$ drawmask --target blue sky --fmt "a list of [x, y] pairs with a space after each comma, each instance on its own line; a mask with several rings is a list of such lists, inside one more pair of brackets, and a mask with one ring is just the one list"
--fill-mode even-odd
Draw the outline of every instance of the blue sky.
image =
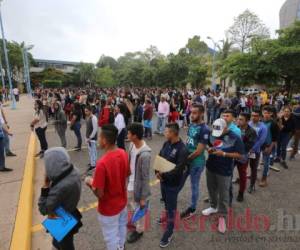
[[35, 58], [78, 61], [96, 62], [102, 54], [110, 55], [116, 58], [128, 51], [144, 50], [151, 45], [157, 46], [162, 53], [176, 52], [187, 43], [188, 38], [199, 34], [205, 41], [207, 36], [211, 36], [216, 40], [224, 39], [224, 32], [233, 22], [233, 18], [242, 12], [247, 8], [256, 13], [270, 29], [271, 33], [275, 35], [275, 30], [279, 28], [279, 10], [285, 0], [150, 0], [46, 0], [4, 0], [2, 4], [2, 12], [7, 40], [24, 41], [28, 44], [34, 44], [33, 54]]

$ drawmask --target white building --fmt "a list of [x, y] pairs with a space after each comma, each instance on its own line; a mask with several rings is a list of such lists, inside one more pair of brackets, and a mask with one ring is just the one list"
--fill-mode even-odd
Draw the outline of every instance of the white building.
[[46, 69], [49, 68], [54, 68], [63, 72], [64, 73], [72, 73], [75, 69], [80, 63], [76, 62], [63, 61], [53, 60], [35, 59], [36, 66], [32, 66], [30, 69], [30, 72], [35, 73], [41, 72]]

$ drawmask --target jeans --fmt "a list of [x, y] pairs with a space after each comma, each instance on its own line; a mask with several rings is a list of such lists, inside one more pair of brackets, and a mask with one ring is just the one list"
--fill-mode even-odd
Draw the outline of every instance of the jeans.
[[80, 148], [81, 148], [82, 144], [82, 138], [80, 130], [81, 128], [81, 124], [78, 120], [77, 123], [76, 121], [73, 127], [74, 127], [74, 132], [77, 138], [77, 147]]
[[220, 108], [218, 107], [216, 107], [214, 111], [214, 118], [213, 119], [214, 121], [220, 117]]
[[126, 130], [124, 127], [120, 133], [117, 138], [117, 145], [118, 147], [124, 149], [125, 151], [125, 140], [126, 134]]
[[173, 232], [175, 223], [175, 218], [177, 206], [177, 201], [178, 195], [180, 191], [180, 186], [176, 187], [169, 186], [165, 184], [162, 181], [161, 186], [162, 197], [164, 201], [167, 218], [167, 225], [166, 229], [169, 235], [170, 233], [170, 236]]
[[112, 250], [123, 249], [126, 239], [127, 227], [126, 229], [128, 218], [127, 211], [127, 207], [125, 207], [119, 214], [112, 216], [106, 216], [99, 214], [98, 215], [98, 220], [100, 223], [105, 243], [106, 243], [107, 250]]
[[291, 137], [290, 134], [291, 133], [280, 132], [279, 139], [277, 143], [277, 157], [282, 160], [284, 161], [286, 160], [287, 150], [286, 150]]
[[257, 170], [260, 159], [260, 153], [255, 153], [255, 159], [251, 159], [250, 157], [249, 162], [249, 163], [251, 171], [250, 185], [253, 186], [255, 185], [257, 177]]
[[192, 209], [196, 209], [198, 200], [199, 198], [200, 193], [199, 186], [201, 175], [204, 169], [204, 166], [199, 166], [201, 167], [192, 167], [190, 170], [191, 192], [192, 191], [191, 203], [191, 207]]
[[6, 133], [8, 132], [3, 131], [4, 137], [4, 143], [5, 153], [11, 152], [10, 151], [10, 139], [8, 134]]
[[39, 127], [40, 128], [36, 128], [35, 131], [37, 135], [40, 142], [41, 151], [43, 152], [47, 150], [48, 148], [48, 144], [46, 138], [46, 131], [47, 127], [43, 128]]
[[267, 153], [263, 152], [263, 177], [267, 177], [268, 175], [270, 163], [270, 154], [265, 154]]
[[227, 214], [227, 210], [229, 205], [229, 191], [231, 179], [231, 176], [222, 176], [210, 171], [210, 170], [206, 169], [207, 185], [209, 195], [210, 205], [213, 208], [218, 208], [218, 213], [219, 213], [224, 216]]
[[214, 119], [214, 110], [212, 107], [211, 109], [207, 109], [207, 124], [209, 124], [209, 125], [213, 123]]
[[57, 132], [59, 136], [61, 143], [62, 147], [66, 148], [67, 145], [65, 132], [67, 131], [63, 130], [57, 130]]
[[2, 138], [0, 138], [0, 169], [4, 169], [5, 167], [5, 156], [4, 141], [4, 137]]
[[94, 167], [96, 166], [97, 154], [97, 142], [92, 140], [88, 142], [88, 150], [90, 162], [91, 166]]
[[158, 133], [163, 134], [165, 129], [166, 121], [166, 117], [162, 116], [158, 116], [157, 125], [157, 131]]
[[73, 237], [74, 235], [72, 233], [68, 235], [60, 242], [59, 242], [53, 238], [53, 239], [52, 243], [55, 248], [59, 250], [75, 250], [73, 239], [75, 237]]
[[246, 188], [247, 178], [247, 174], [248, 160], [246, 163], [242, 163], [238, 162], [237, 165], [237, 167], [239, 175], [239, 191], [240, 193], [244, 193], [244, 192]]

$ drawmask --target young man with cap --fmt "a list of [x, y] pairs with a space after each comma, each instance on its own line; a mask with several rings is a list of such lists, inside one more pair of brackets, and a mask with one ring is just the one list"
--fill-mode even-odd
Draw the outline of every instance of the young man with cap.
[[210, 207], [202, 211], [202, 215], [208, 216], [217, 212], [221, 215], [218, 220], [218, 231], [225, 234], [226, 228], [225, 217], [227, 214], [227, 210], [229, 206], [229, 191], [234, 163], [234, 159], [240, 159], [244, 153], [244, 145], [240, 137], [228, 129], [226, 121], [224, 119], [220, 118], [213, 123], [212, 130], [212, 135], [210, 138], [210, 143], [211, 147], [208, 151], [209, 155], [206, 165], [207, 169], [206, 171], [207, 185], [209, 195]]
[[187, 134], [188, 136], [186, 145], [189, 153], [188, 159], [190, 168], [189, 173], [191, 184], [191, 203], [189, 207], [185, 211], [180, 214], [181, 218], [187, 219], [194, 215], [197, 205], [198, 200], [200, 193], [199, 191], [201, 175], [205, 167], [205, 149], [208, 142], [210, 131], [203, 119], [204, 113], [204, 106], [200, 104], [193, 104], [191, 109], [191, 113], [190, 117], [191, 121]]

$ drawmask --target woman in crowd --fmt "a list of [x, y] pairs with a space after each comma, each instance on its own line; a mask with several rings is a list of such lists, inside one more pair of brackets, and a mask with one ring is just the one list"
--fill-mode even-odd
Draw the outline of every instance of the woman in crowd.
[[55, 130], [59, 136], [61, 143], [62, 147], [66, 148], [67, 143], [66, 142], [66, 135], [65, 135], [67, 127], [67, 120], [65, 112], [63, 111], [60, 103], [59, 102], [55, 102], [54, 105], [54, 122]]
[[34, 106], [35, 111], [33, 120], [31, 123], [31, 129], [35, 131], [39, 140], [40, 144], [40, 148], [41, 148], [40, 152], [36, 154], [36, 158], [38, 156], [43, 159], [44, 153], [48, 148], [48, 144], [46, 139], [47, 119], [45, 114], [43, 110], [43, 105], [42, 101], [38, 100], [36, 100]]
[[126, 110], [126, 108], [124, 104], [118, 104], [115, 108], [115, 117], [114, 124], [117, 129], [118, 129], [117, 146], [125, 150], [125, 146], [126, 128], [126, 122], [124, 114], [125, 114]]
[[70, 129], [73, 130], [76, 136], [77, 140], [77, 145], [75, 148], [76, 151], [80, 151], [81, 149], [82, 143], [81, 128], [81, 120], [82, 116], [81, 105], [77, 102], [75, 102], [73, 112], [72, 110], [71, 121]]

